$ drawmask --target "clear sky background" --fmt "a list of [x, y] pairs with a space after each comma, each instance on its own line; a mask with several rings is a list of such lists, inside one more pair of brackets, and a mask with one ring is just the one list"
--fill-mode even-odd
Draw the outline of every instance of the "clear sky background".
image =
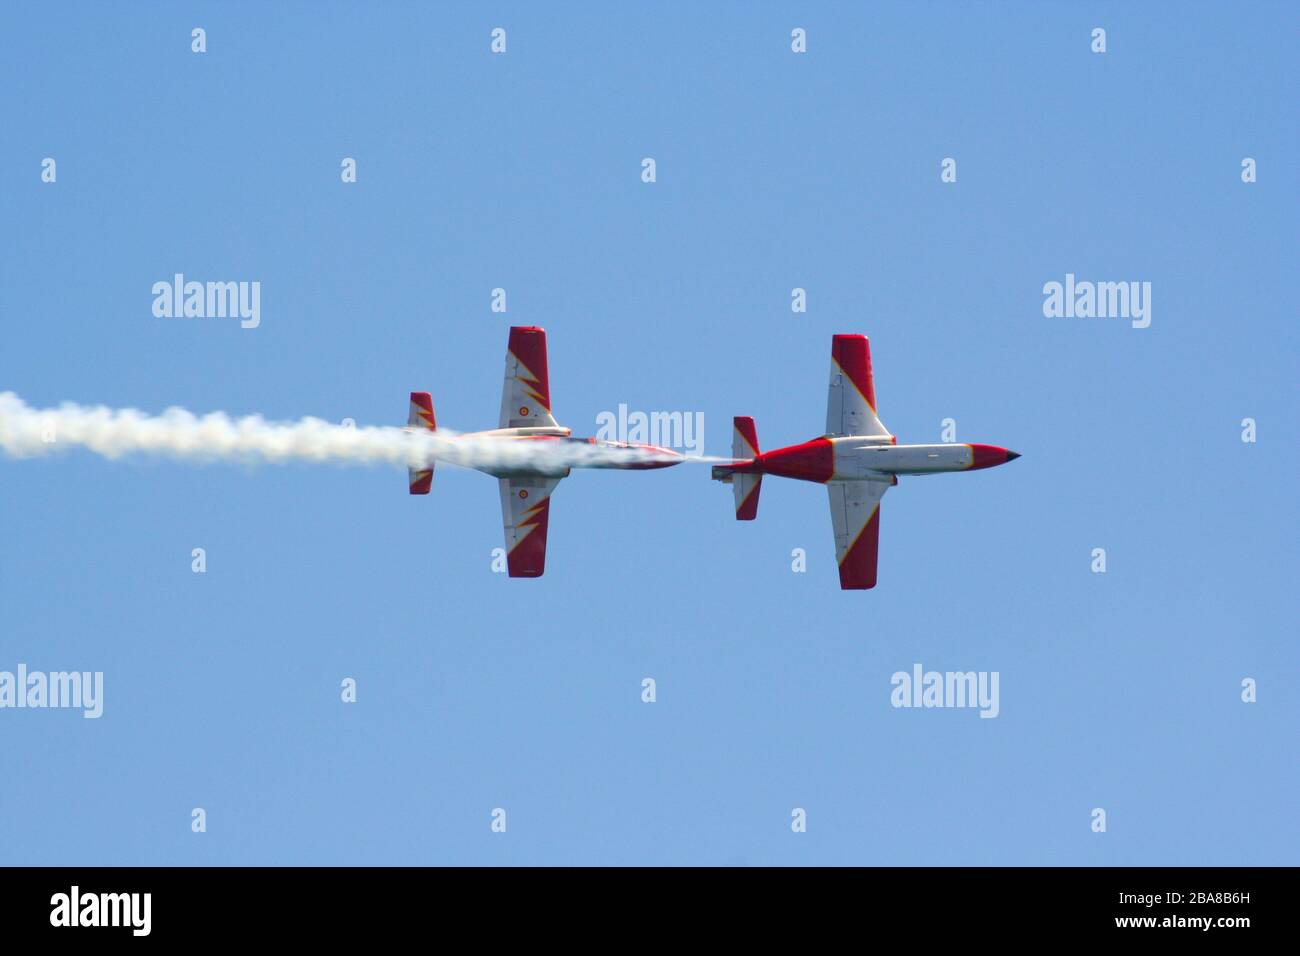
[[[576, 472], [554, 494], [546, 577], [513, 581], [489, 567], [502, 533], [495, 480], [445, 468], [419, 499], [398, 469], [104, 461], [84, 452], [0, 464], [0, 669], [104, 671], [105, 713], [0, 710], [0, 862], [28, 864], [1294, 864], [1298, 861], [1296, 428], [1297, 16], [1294, 4], [759, 4], [550, 5], [8, 4], [0, 15], [0, 387], [27, 400], [403, 424], [410, 389], [429, 389], [445, 426], [495, 427], [508, 325], [547, 327], [556, 417], [586, 435], [604, 410], [704, 412], [708, 453], [728, 454], [732, 415], [753, 414], [765, 448], [821, 434], [832, 333], [870, 335], [881, 416], [903, 442], [938, 441], [942, 418], [956, 419], [958, 440], [1006, 445], [1024, 458], [982, 473], [903, 479], [883, 502], [878, 589], [840, 593], [824, 489], [769, 479], [756, 523], [735, 522], [730, 493], [697, 464], [652, 473]], [[891, 708], [890, 675], [912, 668], [999, 671], [1002, 714]], [[262, 323], [153, 317], [151, 285], [178, 272], [195, 279], [261, 281]], [[1152, 282], [1152, 323], [1043, 317], [1043, 283], [1078, 278]], [[507, 29], [508, 53], [491, 55], [489, 31]], [[358, 183], [340, 182], [342, 157], [358, 160]], [[489, 311], [492, 288], [507, 289], [508, 313]], [[807, 29], [808, 53], [790, 52], [792, 28]], [[807, 288], [808, 313], [790, 311], [792, 288]], [[958, 182], [940, 183], [942, 158], [957, 159]], [[358, 703], [339, 701], [344, 677], [358, 680]], [[207, 54], [189, 50], [194, 26], [207, 29]], [[1258, 183], [1241, 182], [1242, 158], [1258, 160]], [[39, 181], [45, 156], [57, 159], [57, 184]], [[506, 834], [489, 832], [494, 807], [508, 811]], [[207, 549], [207, 574], [190, 572], [194, 547]], [[207, 810], [207, 833], [191, 833], [192, 808]], [[1242, 443], [1242, 418], [1257, 419], [1258, 442]], [[807, 833], [790, 832], [794, 807], [808, 811]], [[658, 702], [641, 702], [642, 678], [657, 680]], [[657, 183], [641, 182], [642, 158], [657, 160]], [[1258, 681], [1258, 703], [1240, 701], [1245, 677]], [[791, 572], [793, 548], [807, 549], [807, 573]], [[1107, 53], [1089, 50], [1096, 26], [1107, 29]], [[1107, 574], [1089, 570], [1096, 547], [1107, 549]]]

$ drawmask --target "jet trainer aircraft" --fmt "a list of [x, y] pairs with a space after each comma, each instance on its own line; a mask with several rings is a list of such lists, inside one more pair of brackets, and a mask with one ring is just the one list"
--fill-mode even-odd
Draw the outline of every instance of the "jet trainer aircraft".
[[833, 335], [826, 432], [822, 438], [767, 452], [760, 452], [753, 417], [734, 417], [733, 463], [712, 468], [712, 479], [732, 484], [737, 520], [756, 519], [762, 476], [767, 474], [821, 483], [827, 485], [842, 589], [870, 589], [876, 586], [880, 502], [886, 490], [898, 483], [898, 475], [918, 475], [989, 468], [1019, 458], [1019, 454], [998, 446], [975, 444], [900, 445], [878, 418], [868, 338], [859, 334]]
[[[560, 426], [552, 416], [545, 329], [534, 327], [511, 327], [509, 335], [499, 429], [459, 435], [477, 440], [574, 442], [598, 447], [602, 454], [574, 467], [640, 470], [669, 467], [685, 460], [679, 452], [653, 445], [571, 437], [571, 429]], [[499, 479], [509, 577], [536, 578], [544, 573], [550, 497], [558, 483], [570, 473], [570, 467], [512, 466], [507, 469], [478, 469]], [[432, 398], [428, 392], [411, 392], [407, 429], [437, 430]], [[430, 493], [433, 468], [409, 470], [409, 494], [421, 495]]]

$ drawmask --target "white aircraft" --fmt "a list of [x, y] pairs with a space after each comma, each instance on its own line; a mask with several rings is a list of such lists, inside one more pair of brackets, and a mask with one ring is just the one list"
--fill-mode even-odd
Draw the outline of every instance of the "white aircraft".
[[833, 337], [826, 432], [822, 438], [764, 453], [760, 451], [753, 417], [734, 418], [733, 463], [712, 468], [712, 478], [733, 485], [737, 520], [756, 519], [762, 476], [768, 474], [821, 483], [827, 485], [842, 589], [871, 589], [877, 584], [880, 501], [886, 491], [898, 482], [898, 475], [917, 475], [983, 469], [1015, 460], [1019, 454], [998, 446], [975, 444], [900, 445], [878, 418], [868, 339], [861, 334], [838, 334]]
[[[679, 464], [685, 457], [673, 450], [649, 444], [571, 437], [571, 429], [559, 425], [551, 414], [546, 330], [535, 327], [511, 327], [509, 337], [499, 428], [456, 437], [510, 441], [530, 440], [575, 442], [602, 447], [603, 453], [590, 463], [573, 467], [640, 470], [661, 468]], [[558, 483], [569, 474], [569, 467], [554, 469], [513, 467], [509, 469], [479, 469], [499, 479], [509, 577], [536, 578], [544, 574], [550, 497]], [[432, 398], [428, 392], [411, 392], [407, 428], [437, 430]], [[409, 491], [413, 496], [430, 493], [433, 467], [421, 470], [409, 469]]]

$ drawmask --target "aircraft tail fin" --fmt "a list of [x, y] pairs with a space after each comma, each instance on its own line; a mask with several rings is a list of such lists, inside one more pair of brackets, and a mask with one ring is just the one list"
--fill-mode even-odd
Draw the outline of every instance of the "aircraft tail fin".
[[[762, 474], [736, 470], [733, 466], [722, 465], [712, 468], [712, 478], [732, 485], [737, 520], [756, 520], [762, 479]], [[736, 416], [733, 421], [733, 437], [732, 454], [737, 464], [746, 464], [759, 456], [759, 447], [754, 420], [748, 416]]]
[[[427, 392], [411, 392], [407, 426], [411, 429], [423, 429], [436, 432], [436, 420], [431, 395]], [[430, 493], [433, 474], [432, 464], [426, 469], [408, 469], [409, 492], [413, 495], [421, 495]]]

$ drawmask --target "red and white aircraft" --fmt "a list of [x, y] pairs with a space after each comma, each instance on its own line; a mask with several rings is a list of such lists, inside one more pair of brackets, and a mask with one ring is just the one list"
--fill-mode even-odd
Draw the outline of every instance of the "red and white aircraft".
[[[509, 577], [536, 578], [544, 573], [550, 497], [556, 486], [575, 467], [641, 470], [666, 467], [680, 463], [685, 457], [672, 450], [653, 445], [571, 437], [571, 429], [559, 425], [551, 414], [546, 334], [544, 329], [533, 327], [511, 327], [509, 336], [499, 429], [458, 435], [454, 439], [575, 442], [599, 447], [602, 453], [572, 466], [517, 466], [478, 469], [499, 479]], [[437, 425], [430, 393], [411, 392], [407, 428], [436, 431]], [[409, 470], [409, 494], [422, 495], [430, 493], [433, 468]]]
[[988, 468], [1018, 458], [1019, 454], [997, 446], [977, 444], [900, 445], [878, 418], [868, 338], [858, 334], [841, 334], [833, 336], [826, 435], [795, 446], [760, 453], [753, 417], [734, 418], [733, 464], [713, 467], [712, 478], [733, 485], [737, 520], [756, 519], [762, 476], [768, 474], [821, 483], [827, 485], [842, 589], [871, 589], [877, 584], [880, 500], [901, 475], [918, 475]]

